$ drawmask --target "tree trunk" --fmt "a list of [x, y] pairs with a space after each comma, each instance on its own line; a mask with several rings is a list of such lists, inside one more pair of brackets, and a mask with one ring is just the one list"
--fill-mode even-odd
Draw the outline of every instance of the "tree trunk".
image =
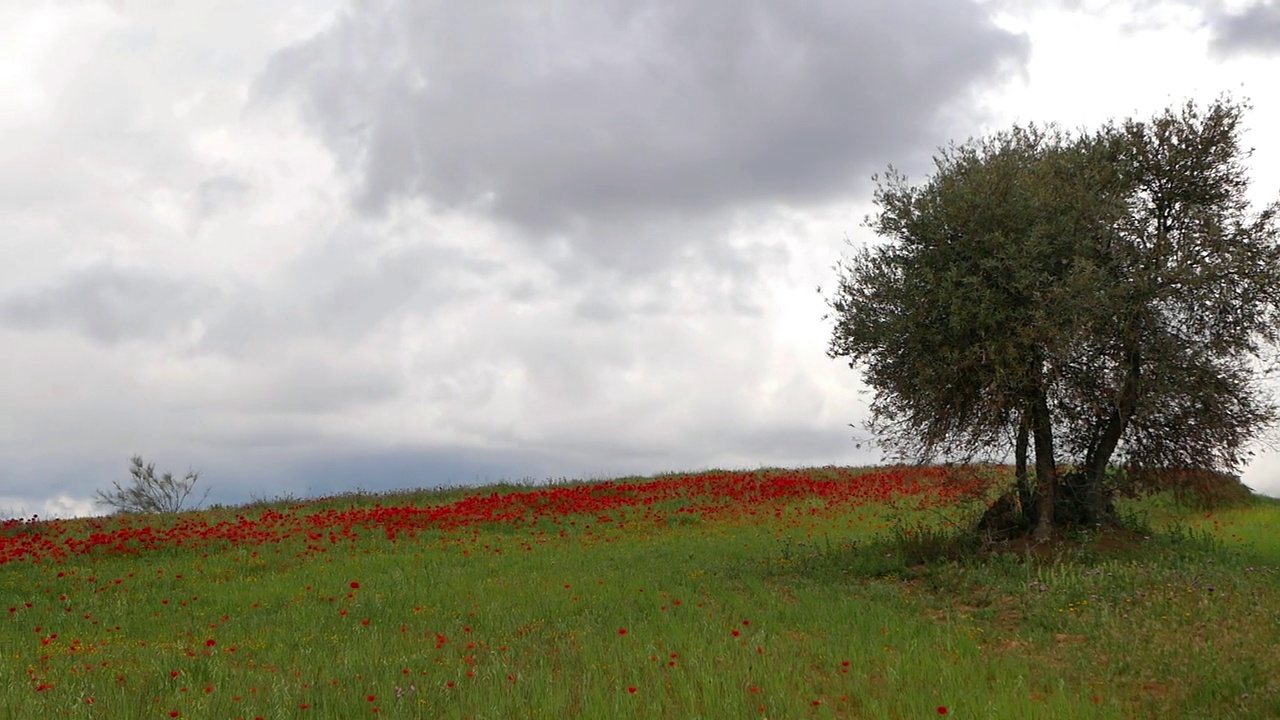
[[1051, 419], [1044, 390], [1039, 389], [1032, 405], [1030, 422], [1036, 457], [1036, 511], [1037, 515], [1033, 538], [1040, 540], [1047, 539], [1054, 529], [1054, 504], [1057, 482], [1057, 470], [1054, 455]]
[[1033, 491], [1028, 482], [1027, 471], [1027, 462], [1029, 439], [1029, 425], [1027, 417], [1024, 412], [1020, 417], [1015, 444], [1015, 485], [1019, 502], [1019, 509], [1028, 526], [1035, 526], [1038, 515]]
[[1111, 527], [1118, 523], [1118, 518], [1105, 484], [1105, 475], [1111, 458], [1136, 407], [1139, 393], [1141, 359], [1139, 353], [1135, 350], [1126, 354], [1127, 371], [1118, 401], [1112, 409], [1097, 443], [1086, 455], [1085, 466], [1077, 479], [1075, 491], [1069, 494], [1076, 507], [1071, 508], [1070, 515], [1083, 525]]

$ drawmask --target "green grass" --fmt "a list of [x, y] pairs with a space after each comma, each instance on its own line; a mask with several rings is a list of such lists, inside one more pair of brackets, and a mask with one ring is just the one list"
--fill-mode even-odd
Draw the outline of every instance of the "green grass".
[[[1126, 505], [1151, 526], [1118, 538], [1079, 536], [1053, 546], [994, 553], [960, 530], [981, 512], [983, 492], [936, 501], [919, 491], [851, 500], [840, 483], [858, 484], [858, 471], [790, 470], [786, 478], [836, 478], [833, 486], [780, 499], [700, 497], [696, 476], [628, 480], [608, 511], [527, 515], [442, 529], [428, 523], [395, 525], [395, 538], [366, 515], [321, 514], [412, 505], [424, 511], [470, 499], [538, 491], [532, 485], [394, 496], [354, 495], [311, 504], [299, 501], [165, 518], [117, 518], [6, 526], [0, 538], [88, 538], [118, 526], [189, 529], [161, 544], [99, 545], [82, 555], [25, 557], [0, 566], [0, 718], [764, 718], [927, 718], [1030, 718], [1280, 718], [1280, 503], [1261, 499], [1226, 510], [1186, 510], [1161, 497]], [[214, 540], [197, 529], [241, 521], [262, 533]], [[649, 481], [687, 489], [643, 504]], [[590, 498], [608, 498], [610, 485], [562, 484], [540, 491], [586, 487]], [[872, 481], [889, 487], [897, 472]]]

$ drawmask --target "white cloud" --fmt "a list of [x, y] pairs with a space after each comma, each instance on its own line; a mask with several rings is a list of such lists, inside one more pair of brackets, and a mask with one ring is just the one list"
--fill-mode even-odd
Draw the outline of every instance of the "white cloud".
[[60, 494], [33, 505], [28, 498], [0, 496], [0, 522], [9, 519], [30, 519], [34, 517], [42, 519], [73, 518], [108, 514], [90, 499], [74, 497], [64, 494]]

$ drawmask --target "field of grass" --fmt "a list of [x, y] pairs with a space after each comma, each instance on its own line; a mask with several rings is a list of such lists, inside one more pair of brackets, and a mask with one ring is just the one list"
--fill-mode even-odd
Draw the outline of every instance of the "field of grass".
[[1127, 504], [1137, 532], [1068, 538], [1053, 545], [990, 554], [956, 529], [975, 521], [1000, 470], [958, 477], [937, 469], [821, 469], [701, 473], [616, 481], [336, 498], [155, 517], [137, 516], [3, 524], [0, 543], [0, 720], [11, 718], [472, 718], [1280, 718], [1280, 502], [1260, 499], [1228, 509], [1190, 510], [1159, 497]]

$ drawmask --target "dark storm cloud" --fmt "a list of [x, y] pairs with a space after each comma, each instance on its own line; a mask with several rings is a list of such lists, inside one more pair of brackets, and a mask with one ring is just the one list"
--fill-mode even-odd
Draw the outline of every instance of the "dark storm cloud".
[[1251, 53], [1280, 53], [1280, 3], [1275, 0], [1265, 0], [1235, 12], [1224, 12], [1211, 16], [1210, 21], [1213, 32], [1212, 48], [1217, 53], [1224, 55]]
[[163, 277], [154, 273], [107, 265], [98, 265], [72, 273], [59, 282], [42, 288], [0, 297], [0, 324], [23, 330], [70, 329], [101, 343], [112, 345], [123, 341], [162, 338], [171, 333], [184, 331], [187, 323], [213, 293], [207, 288], [195, 287], [183, 281]]
[[[567, 238], [577, 252], [612, 255], [604, 248], [637, 242], [630, 228], [655, 219], [706, 216], [754, 202], [818, 202], [848, 191], [886, 163], [929, 150], [954, 133], [938, 127], [940, 110], [1027, 58], [1027, 41], [995, 27], [979, 4], [955, 0], [831, 2], [652, 2], [583, 0], [556, 4], [415, 2], [395, 0], [352, 8], [321, 34], [276, 54], [255, 85], [259, 101], [294, 93], [342, 166], [355, 174], [357, 207], [375, 215], [397, 199], [420, 196], [437, 208], [478, 211], [513, 225], [537, 239]], [[661, 236], [643, 238], [655, 251], [676, 241]]]

